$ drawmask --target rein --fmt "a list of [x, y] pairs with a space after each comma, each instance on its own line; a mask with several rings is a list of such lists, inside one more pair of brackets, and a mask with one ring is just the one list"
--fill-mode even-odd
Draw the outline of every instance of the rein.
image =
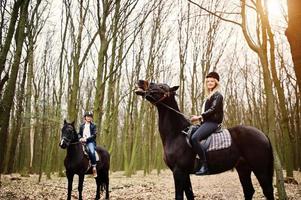
[[[189, 119], [190, 117], [177, 110], [162, 102], [164, 99], [170, 96], [170, 92], [165, 92], [163, 96], [158, 100], [155, 102], [151, 104], [155, 105], [160, 104], [169, 109], [182, 116], [189, 121], [190, 121]], [[147, 94], [145, 95], [153, 99], [154, 100], [155, 100], [151, 95]]]
[[[60, 138], [70, 143], [68, 144], [70, 145], [74, 145], [82, 142], [79, 141], [73, 142], [70, 142], [74, 139], [69, 139], [66, 137], [64, 137]], [[73, 132], [76, 134], [77, 134], [75, 131]]]
[[165, 99], [165, 98], [169, 97], [169, 91], [168, 93], [164, 93], [164, 95], [158, 100], [154, 103], [153, 104], [155, 105], [159, 103]]
[[70, 145], [74, 145], [82, 142], [79, 141], [78, 142], [74, 142], [69, 144]]
[[159, 103], [165, 107], [169, 109], [182, 116], [189, 121], [190, 121], [189, 118], [191, 118], [187, 115], [186, 115], [175, 109], [162, 102], [157, 102]]

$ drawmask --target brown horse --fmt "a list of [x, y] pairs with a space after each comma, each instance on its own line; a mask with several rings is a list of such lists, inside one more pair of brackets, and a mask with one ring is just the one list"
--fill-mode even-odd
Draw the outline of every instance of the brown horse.
[[[190, 122], [180, 112], [175, 97], [175, 92], [179, 86], [171, 87], [165, 84], [148, 83], [147, 81], [141, 80], [137, 84], [136, 94], [141, 95], [157, 107], [159, 118], [159, 130], [163, 145], [164, 151], [164, 160], [167, 165], [172, 171], [175, 184], [175, 199], [182, 200], [184, 191], [188, 200], [194, 199], [190, 178], [190, 174], [194, 173], [194, 167], [196, 158], [196, 154], [188, 145], [186, 141], [185, 135], [180, 132], [190, 126]], [[251, 172], [254, 173], [258, 180], [265, 196], [269, 200], [274, 200], [272, 180], [273, 182], [273, 160], [272, 147], [268, 138], [260, 131], [254, 127], [244, 126], [236, 126], [228, 129], [232, 138], [232, 143], [230, 147], [225, 149], [207, 152], [207, 158], [209, 170], [211, 174], [217, 174], [235, 168], [237, 170], [241, 184], [243, 188], [244, 196], [246, 200], [252, 199], [253, 195], [255, 191], [251, 181]]]
[[[85, 174], [92, 174], [91, 166], [89, 170], [89, 159], [85, 154], [83, 150], [83, 144], [79, 140], [78, 135], [74, 127], [74, 123], [69, 123], [64, 120], [64, 125], [62, 129], [61, 141], [59, 146], [64, 149], [67, 148], [67, 153], [65, 158], [64, 163], [66, 170], [66, 174], [68, 181], [68, 194], [67, 199], [70, 200], [71, 197], [73, 178], [76, 173], [79, 177], [79, 181], [78, 185], [79, 197], [78, 199], [82, 200], [82, 193], [84, 178]], [[96, 147], [96, 151], [100, 157], [100, 161], [97, 161], [97, 172], [98, 176], [95, 178], [97, 187], [95, 200], [100, 198], [100, 191], [103, 191], [105, 189], [106, 192], [105, 199], [109, 199], [109, 177], [110, 157], [109, 153], [104, 149], [100, 147]]]

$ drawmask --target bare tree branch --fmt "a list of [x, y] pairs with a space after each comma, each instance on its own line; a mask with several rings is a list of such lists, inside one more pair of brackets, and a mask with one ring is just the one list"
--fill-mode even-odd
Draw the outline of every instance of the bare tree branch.
[[190, 0], [187, 1], [195, 5], [201, 9], [218, 18], [224, 21], [232, 23], [241, 27], [242, 25], [239, 23], [235, 21], [221, 17], [222, 16], [218, 15], [215, 13], [209, 10], [194, 2]]
[[246, 4], [245, 0], [243, 0], [242, 3], [241, 15], [242, 17], [242, 30], [245, 38], [250, 48], [254, 51], [258, 53], [259, 51], [259, 47], [254, 43], [249, 35], [247, 30], [246, 19], [246, 12], [245, 10]]

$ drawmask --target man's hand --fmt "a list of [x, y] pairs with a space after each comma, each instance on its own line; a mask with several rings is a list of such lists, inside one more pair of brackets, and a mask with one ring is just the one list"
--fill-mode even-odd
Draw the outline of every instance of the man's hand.
[[82, 138], [81, 137], [79, 141], [83, 143], [86, 143], [86, 139], [87, 138], [83, 137]]

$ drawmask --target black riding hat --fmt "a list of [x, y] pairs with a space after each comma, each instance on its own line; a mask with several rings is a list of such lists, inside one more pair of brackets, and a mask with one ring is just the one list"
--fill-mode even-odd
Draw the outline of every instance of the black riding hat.
[[220, 79], [219, 74], [216, 72], [211, 72], [205, 77], [207, 78], [212, 77], [210, 78], [214, 78], [219, 81]]
[[93, 113], [91, 111], [87, 111], [86, 113], [85, 111], [84, 117], [89, 116], [93, 118]]

